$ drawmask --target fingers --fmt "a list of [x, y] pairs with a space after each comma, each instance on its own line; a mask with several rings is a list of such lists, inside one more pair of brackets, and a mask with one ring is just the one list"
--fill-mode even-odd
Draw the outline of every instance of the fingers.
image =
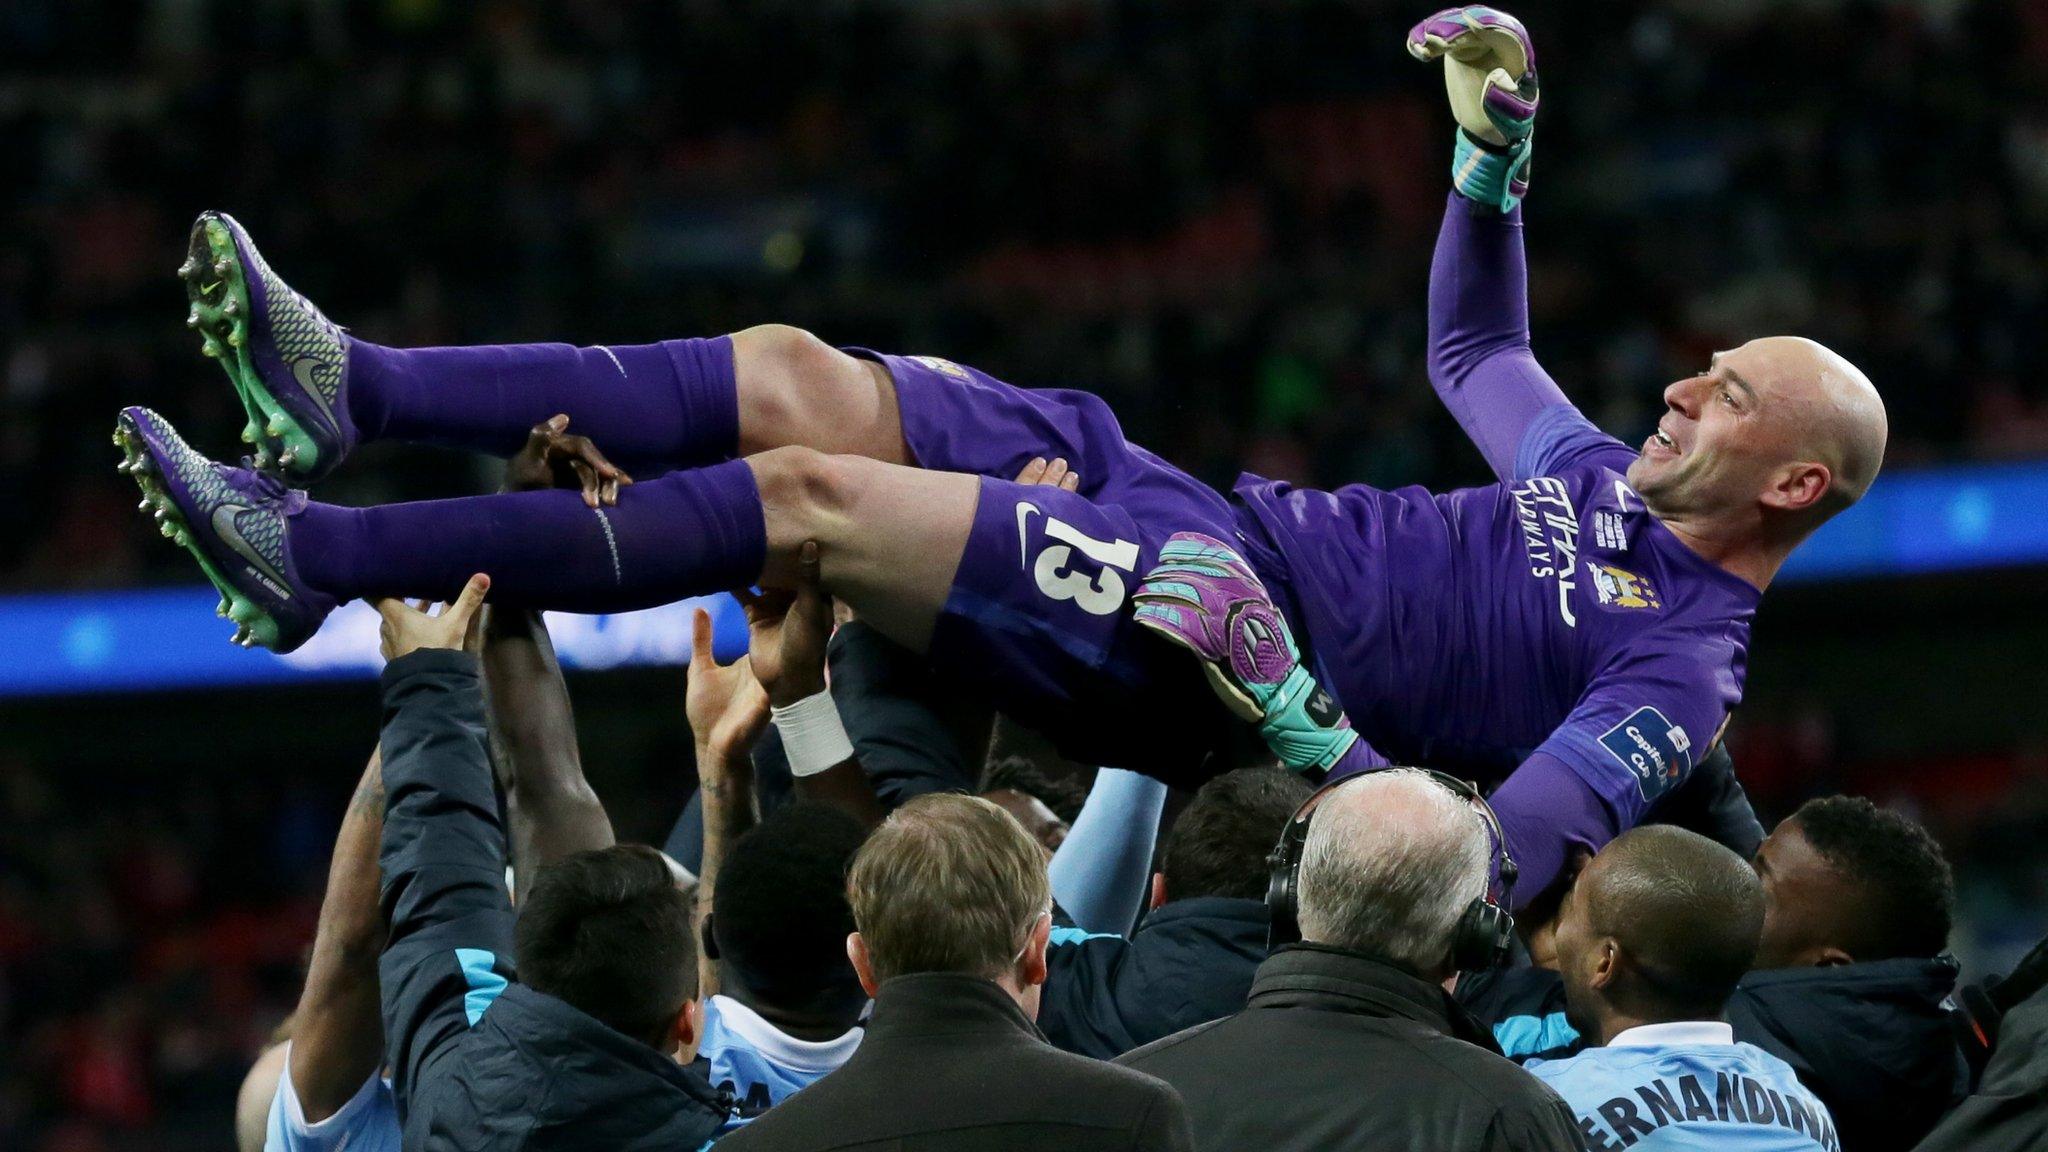
[[701, 608], [693, 611], [692, 650], [691, 665], [696, 668], [708, 667], [713, 662], [712, 647], [713, 628], [709, 613]]
[[578, 479], [581, 496], [587, 507], [594, 509], [598, 508], [601, 500], [603, 483], [590, 465], [579, 459], [573, 459], [569, 462], [572, 470]]
[[819, 583], [821, 566], [819, 545], [814, 541], [806, 541], [800, 547], [798, 555], [798, 586], [800, 590], [817, 590]]
[[481, 605], [490, 586], [490, 577], [480, 573], [471, 577], [454, 603], [442, 614], [441, 618], [464, 630]]
[[380, 598], [371, 601], [372, 605], [384, 620], [394, 623], [401, 619], [405, 613], [412, 610], [403, 600], [396, 598]]
[[1043, 457], [1034, 457], [1018, 474], [1016, 482], [1021, 484], [1052, 486], [1071, 492], [1078, 490], [1080, 479], [1078, 472], [1071, 470], [1065, 458], [1054, 458], [1049, 461]]

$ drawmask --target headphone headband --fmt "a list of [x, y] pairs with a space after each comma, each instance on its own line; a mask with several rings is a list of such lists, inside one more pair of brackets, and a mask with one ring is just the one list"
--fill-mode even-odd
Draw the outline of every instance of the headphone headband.
[[[1493, 867], [1501, 882], [1498, 902], [1487, 891], [1466, 907], [1453, 933], [1451, 960], [1459, 971], [1485, 971], [1505, 964], [1511, 954], [1513, 941], [1512, 894], [1518, 871], [1497, 816], [1473, 783], [1434, 769], [1413, 768], [1474, 806], [1488, 830]], [[1388, 769], [1350, 775], [1323, 785], [1303, 801], [1289, 821], [1268, 860], [1270, 872], [1266, 903], [1270, 912], [1269, 951], [1300, 939], [1298, 916], [1300, 865], [1313, 812], [1330, 793], [1356, 780]]]

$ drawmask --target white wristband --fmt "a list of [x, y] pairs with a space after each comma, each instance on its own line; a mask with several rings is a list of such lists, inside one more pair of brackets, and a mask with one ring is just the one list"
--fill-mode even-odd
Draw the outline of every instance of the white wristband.
[[785, 753], [792, 775], [799, 778], [816, 775], [853, 758], [854, 751], [828, 689], [789, 705], [771, 707], [771, 718], [783, 741]]

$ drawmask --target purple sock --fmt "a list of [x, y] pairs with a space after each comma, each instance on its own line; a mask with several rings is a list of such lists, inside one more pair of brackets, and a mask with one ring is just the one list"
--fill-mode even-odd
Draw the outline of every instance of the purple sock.
[[731, 337], [666, 341], [655, 345], [574, 347], [566, 343], [397, 349], [356, 341], [351, 346], [347, 387], [349, 414], [363, 440], [391, 439], [436, 444], [507, 457], [519, 451], [532, 427], [558, 413], [570, 415], [570, 433], [587, 436], [621, 468], [655, 474], [730, 458], [737, 449], [739, 405]]
[[482, 496], [351, 509], [311, 502], [289, 522], [289, 545], [301, 579], [341, 600], [389, 596], [451, 600], [472, 573], [491, 576], [490, 602], [506, 606], [594, 613], [636, 610], [752, 584], [760, 576], [767, 548], [760, 493], [744, 460], [671, 473], [624, 488], [615, 507], [592, 510], [572, 491], [558, 490]]

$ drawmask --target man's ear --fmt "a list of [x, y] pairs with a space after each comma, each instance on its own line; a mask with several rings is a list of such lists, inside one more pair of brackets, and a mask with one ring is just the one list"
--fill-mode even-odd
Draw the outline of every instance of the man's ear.
[[1833, 967], [1856, 963], [1854, 957], [1841, 948], [1831, 945], [1822, 945], [1813, 950], [1810, 965], [1817, 967]]
[[1590, 959], [1591, 969], [1587, 975], [1587, 984], [1591, 989], [1603, 989], [1612, 984], [1618, 977], [1624, 962], [1623, 954], [1617, 942], [1611, 936], [1600, 940], [1591, 951]]
[[1155, 872], [1151, 879], [1148, 910], [1156, 910], [1163, 906], [1168, 900], [1168, 894], [1164, 872]]
[[872, 1000], [878, 993], [879, 983], [875, 977], [871, 959], [867, 946], [861, 934], [857, 930], [847, 937], [846, 947], [849, 960], [866, 995]]
[[1832, 487], [1832, 475], [1826, 465], [1815, 462], [1800, 462], [1784, 466], [1778, 470], [1759, 498], [1765, 505], [1782, 511], [1793, 512], [1808, 510], [1818, 504]]
[[1043, 913], [1036, 919], [1025, 947], [1018, 961], [1016, 971], [1019, 990], [1028, 990], [1044, 983], [1048, 972], [1047, 954], [1051, 921], [1050, 913]]
[[671, 1036], [679, 1062], [686, 1064], [694, 1060], [701, 1037], [701, 1022], [700, 1007], [695, 998], [685, 1002], [673, 1023]]

